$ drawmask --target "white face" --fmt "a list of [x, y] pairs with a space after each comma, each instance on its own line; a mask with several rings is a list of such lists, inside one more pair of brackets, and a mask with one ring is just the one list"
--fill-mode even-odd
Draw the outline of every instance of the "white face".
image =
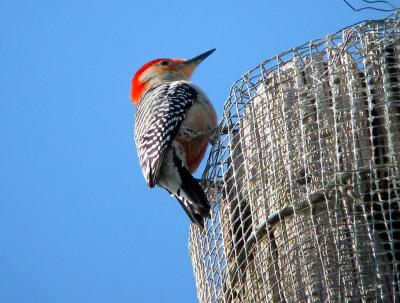
[[146, 83], [150, 84], [155, 83], [162, 81], [170, 81], [185, 80], [189, 80], [189, 79], [194, 68], [185, 65], [180, 62], [176, 62], [172, 60], [167, 59], [157, 63], [150, 67], [141, 75], [139, 79], [142, 83]]

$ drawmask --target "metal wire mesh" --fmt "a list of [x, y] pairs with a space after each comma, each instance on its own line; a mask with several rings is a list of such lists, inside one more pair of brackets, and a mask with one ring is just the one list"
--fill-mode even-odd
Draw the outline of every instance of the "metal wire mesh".
[[386, 19], [360, 23], [320, 40], [316, 40], [265, 61], [247, 73], [233, 85], [229, 98], [225, 104], [220, 136], [213, 148], [203, 176], [203, 184], [212, 203], [212, 214], [203, 233], [196, 227], [191, 228], [189, 245], [200, 302], [400, 302], [400, 99], [400, 20], [396, 14]]

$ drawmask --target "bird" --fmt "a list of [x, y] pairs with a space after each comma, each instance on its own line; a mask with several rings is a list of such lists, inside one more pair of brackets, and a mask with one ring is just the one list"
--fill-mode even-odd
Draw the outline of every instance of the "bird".
[[192, 222], [204, 230], [204, 219], [210, 216], [210, 204], [202, 187], [192, 174], [196, 171], [205, 155], [208, 146], [215, 140], [217, 128], [217, 115], [214, 107], [207, 96], [200, 87], [190, 81], [191, 76], [200, 63], [216, 50], [212, 49], [191, 59], [158, 58], [144, 64], [134, 75], [131, 82], [131, 99], [136, 108], [134, 127], [134, 139], [141, 169], [146, 182], [149, 188], [160, 187], [168, 191], [170, 195], [175, 197]]

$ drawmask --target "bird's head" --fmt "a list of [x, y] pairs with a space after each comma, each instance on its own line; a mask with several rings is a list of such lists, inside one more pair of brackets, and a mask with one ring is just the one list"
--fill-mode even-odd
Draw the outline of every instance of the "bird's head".
[[216, 50], [214, 48], [191, 59], [181, 59], [161, 58], [153, 60], [145, 64], [137, 71], [132, 80], [131, 89], [131, 98], [133, 103], [137, 106], [143, 93], [155, 84], [162, 82], [167, 82], [181, 80], [189, 80], [197, 66], [206, 58]]

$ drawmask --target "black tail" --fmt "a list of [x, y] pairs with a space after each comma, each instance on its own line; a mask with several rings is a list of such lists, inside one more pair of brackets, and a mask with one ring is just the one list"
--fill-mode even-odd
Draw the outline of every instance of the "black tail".
[[175, 195], [176, 198], [183, 208], [186, 213], [192, 221], [202, 228], [204, 228], [204, 218], [209, 217], [210, 211], [210, 205], [201, 185], [198, 182], [191, 174], [182, 164], [181, 160], [176, 157], [175, 161], [181, 163], [176, 163], [178, 168], [179, 175], [182, 183], [181, 186]]
[[188, 205], [188, 204], [180, 200], [181, 198], [177, 196], [174, 196], [182, 207], [185, 212], [193, 223], [197, 224], [201, 229], [204, 229], [204, 221], [203, 216], [200, 215], [194, 212], [189, 207], [185, 206]]
[[180, 158], [174, 149], [173, 154], [173, 158], [174, 164], [178, 171], [179, 179], [181, 185], [174, 195], [188, 216], [191, 220], [193, 222], [203, 229], [204, 227], [204, 218], [208, 217], [210, 213], [210, 205], [201, 185], [199, 183], [191, 174], [187, 169]]

